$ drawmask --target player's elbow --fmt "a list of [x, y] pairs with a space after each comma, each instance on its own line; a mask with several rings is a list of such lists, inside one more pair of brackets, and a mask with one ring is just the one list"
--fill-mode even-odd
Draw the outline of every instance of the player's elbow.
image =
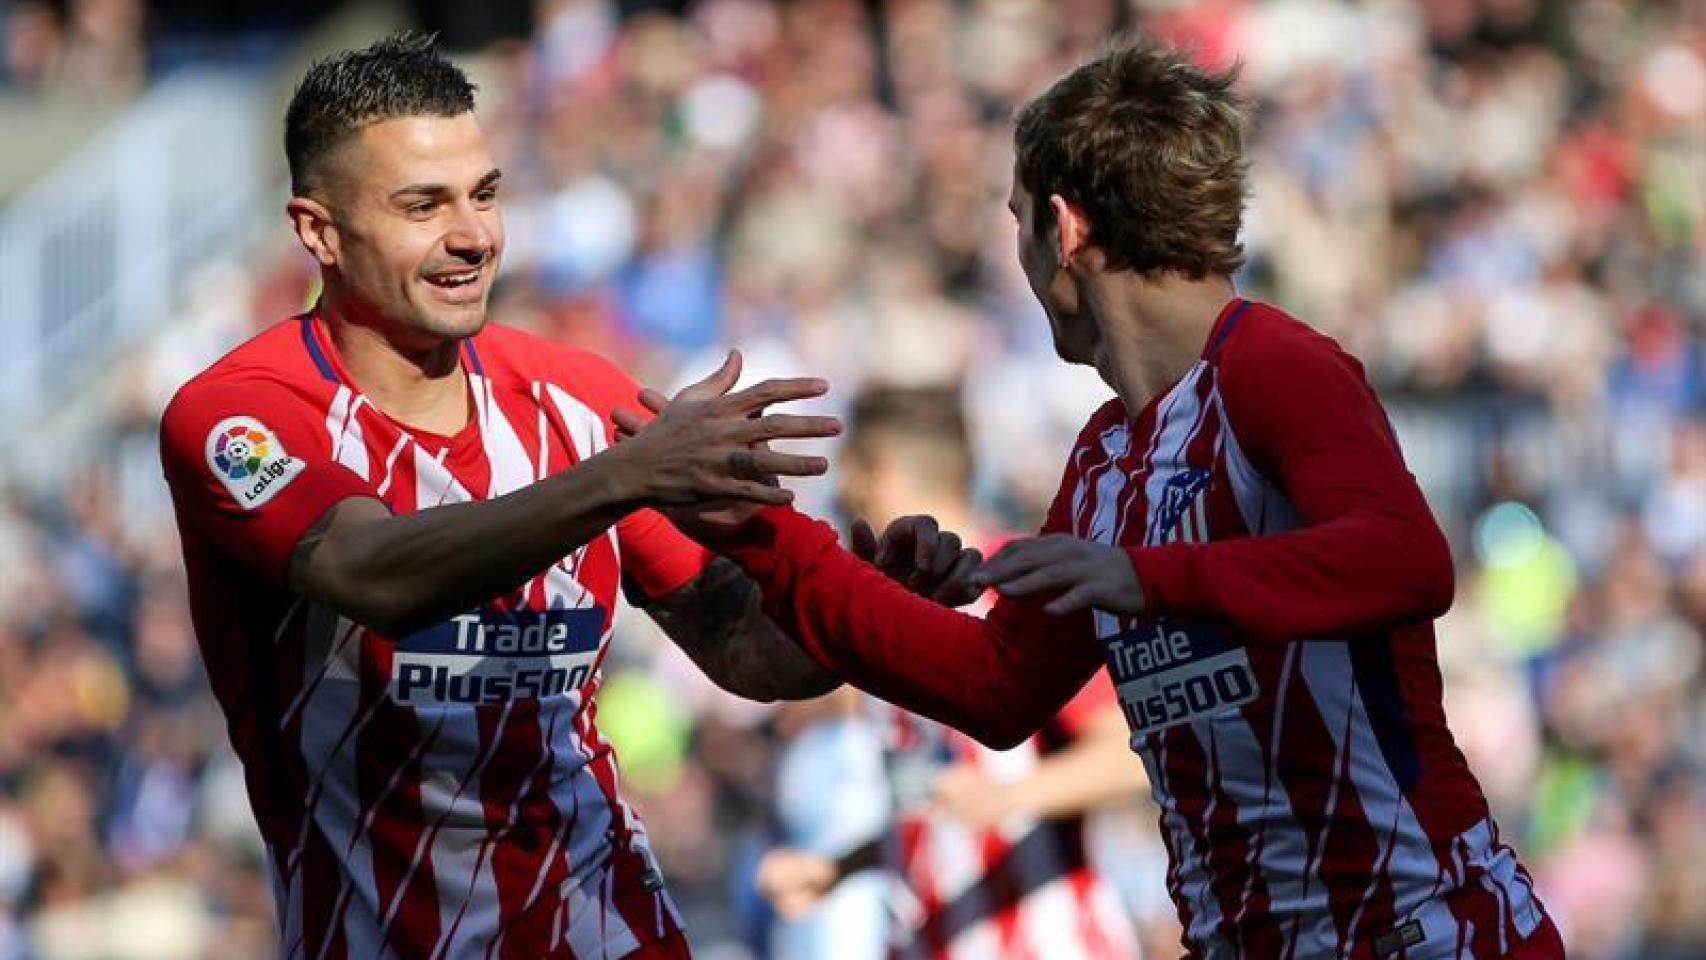
[[792, 676], [727, 669], [701, 664], [702, 669], [708, 679], [721, 690], [734, 696], [754, 702], [767, 704], [779, 701], [794, 701], [814, 699], [832, 692], [842, 684], [838, 678], [824, 673], [802, 674]]
[[322, 548], [313, 567], [297, 586], [303, 594], [331, 608], [344, 617], [383, 637], [401, 637], [432, 624], [446, 615], [441, 599], [424, 593], [419, 581], [379, 572], [363, 561], [358, 550], [346, 555], [334, 549]]
[[997, 751], [1012, 749], [1024, 743], [1039, 731], [1047, 720], [1047, 716], [1033, 716], [1021, 710], [1014, 709], [1004, 710], [998, 708], [987, 711], [983, 716], [962, 725], [962, 730], [984, 746]]
[[1016, 748], [1030, 737], [1033, 732], [1008, 724], [1006, 725], [994, 726], [971, 732], [972, 737], [983, 746], [996, 751], [1004, 751]]
[[1431, 620], [1444, 614], [1453, 603], [1455, 588], [1455, 570], [1449, 543], [1430, 516], [1423, 521], [1407, 524], [1390, 546], [1390, 555], [1394, 563], [1388, 572], [1389, 582], [1395, 589], [1392, 594], [1395, 608], [1387, 612], [1400, 620]]
[[403, 585], [352, 581], [336, 596], [329, 598], [329, 606], [348, 619], [383, 637], [402, 637], [440, 620], [439, 611], [420, 598], [413, 597]]
[[1429, 534], [1418, 558], [1417, 584], [1416, 588], [1422, 615], [1430, 620], [1446, 613], [1453, 603], [1455, 590], [1455, 568], [1449, 543], [1437, 526], [1430, 525]]

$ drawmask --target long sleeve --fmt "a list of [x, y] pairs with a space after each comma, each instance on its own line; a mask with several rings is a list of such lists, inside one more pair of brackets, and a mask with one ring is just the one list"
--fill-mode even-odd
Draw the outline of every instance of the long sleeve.
[[833, 528], [786, 508], [769, 508], [747, 525], [736, 540], [719, 546], [763, 587], [767, 611], [817, 662], [875, 696], [954, 727], [999, 750], [1022, 742], [1074, 696], [1102, 662], [1089, 615], [1058, 618], [1043, 611], [1041, 602], [1001, 599], [985, 620], [964, 614], [910, 593], [877, 570], [840, 548]]
[[1219, 376], [1225, 419], [1248, 461], [1289, 499], [1299, 525], [1290, 531], [1208, 543], [1178, 543], [1128, 549], [1152, 612], [1213, 617], [1231, 621], [1259, 641], [1339, 634], [1431, 619], [1450, 607], [1454, 573], [1449, 549], [1413, 477], [1406, 468], [1386, 416], [1357, 363], [1329, 339], [1290, 322], [1283, 327], [1269, 327], [1228, 345]]

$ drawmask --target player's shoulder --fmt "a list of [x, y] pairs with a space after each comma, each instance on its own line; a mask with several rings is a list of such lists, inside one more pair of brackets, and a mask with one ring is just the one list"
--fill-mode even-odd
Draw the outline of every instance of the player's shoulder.
[[1221, 363], [1235, 365], [1263, 359], [1264, 355], [1276, 350], [1287, 352], [1303, 351], [1321, 353], [1325, 355], [1340, 355], [1345, 352], [1337, 341], [1286, 310], [1264, 301], [1243, 300], [1229, 312], [1216, 336], [1223, 343], [1219, 345], [1218, 356]]
[[1207, 359], [1217, 367], [1223, 381], [1253, 377], [1265, 379], [1273, 376], [1289, 378], [1306, 377], [1324, 365], [1350, 365], [1360, 373], [1360, 365], [1336, 340], [1276, 305], [1254, 300], [1242, 300], [1229, 310], [1212, 337]]
[[473, 352], [480, 366], [479, 373], [498, 383], [506, 383], [530, 388], [535, 383], [555, 386], [589, 403], [633, 393], [633, 379], [614, 362], [589, 350], [557, 343], [527, 331], [490, 322], [473, 338]]
[[312, 405], [336, 383], [323, 358], [318, 360], [311, 336], [305, 332], [305, 317], [299, 315], [274, 323], [231, 350], [180, 386], [168, 404], [163, 418], [167, 423], [209, 408], [237, 403], [260, 412], [283, 412], [283, 408]]

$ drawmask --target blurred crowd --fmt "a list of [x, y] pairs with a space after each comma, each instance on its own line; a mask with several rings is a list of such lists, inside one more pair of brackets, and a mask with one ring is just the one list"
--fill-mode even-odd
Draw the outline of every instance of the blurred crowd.
[[137, 92], [145, 81], [146, 69], [144, 36], [145, 6], [142, 0], [0, 0], [0, 89], [44, 96], [66, 94], [80, 98], [123, 98]]
[[[1082, 418], [1106, 393], [1091, 375], [1059, 365], [1014, 257], [1014, 224], [1002, 206], [1011, 173], [1010, 113], [1023, 99], [1126, 27], [1191, 47], [1205, 63], [1243, 62], [1242, 87], [1255, 105], [1244, 294], [1274, 301], [1335, 336], [1365, 361], [1458, 555], [1458, 602], [1439, 630], [1450, 722], [1577, 958], [1706, 957], [1706, 7], [1690, 0], [1058, 0], [702, 0], [681, 5], [539, 0], [532, 37], [495, 43], [468, 58], [505, 177], [508, 250], [493, 317], [613, 356], [643, 381], [664, 387], [709, 367], [720, 346], [740, 344], [757, 373], [809, 371], [832, 379], [832, 408], [870, 385], [951, 387], [961, 395], [973, 434], [975, 503], [1010, 530], [1035, 524]], [[158, 475], [153, 422], [172, 388], [242, 337], [301, 308], [312, 293], [312, 267], [279, 230], [277, 245], [184, 277], [182, 319], [131, 366], [129, 399], [61, 490], [0, 500], [0, 958], [269, 957], [270, 891], [237, 771], [193, 645], [168, 502]], [[599, 711], [702, 954], [762, 957], [769, 914], [752, 889], [753, 862], [773, 838], [774, 762], [785, 721], [712, 690], [641, 616], [627, 616]], [[1141, 923], [1157, 911], [1151, 823], [1107, 825], [1105, 849], [1133, 851], [1122, 881]], [[5, 2], [8, 78], [21, 70], [16, 35], [38, 4]], [[810, 510], [835, 515], [834, 476], [802, 493]]]

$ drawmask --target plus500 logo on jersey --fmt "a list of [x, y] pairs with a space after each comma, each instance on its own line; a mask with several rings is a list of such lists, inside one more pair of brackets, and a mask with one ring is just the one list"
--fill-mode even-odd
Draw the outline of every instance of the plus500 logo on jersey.
[[604, 610], [597, 608], [539, 611], [480, 610], [464, 614], [398, 640], [393, 653], [390, 692], [392, 699], [403, 704], [494, 703], [556, 696], [581, 689], [593, 673], [602, 637]]
[[1229, 642], [1220, 631], [1202, 623], [1187, 623], [1163, 617], [1145, 619], [1134, 629], [1104, 638], [1106, 661], [1127, 721], [1135, 737], [1224, 714], [1256, 699], [1260, 691], [1244, 649]]
[[303, 463], [288, 454], [274, 433], [261, 422], [251, 417], [237, 416], [223, 419], [210, 430], [205, 447], [207, 463], [214, 474], [240, 507], [251, 511], [266, 503], [303, 470]]

